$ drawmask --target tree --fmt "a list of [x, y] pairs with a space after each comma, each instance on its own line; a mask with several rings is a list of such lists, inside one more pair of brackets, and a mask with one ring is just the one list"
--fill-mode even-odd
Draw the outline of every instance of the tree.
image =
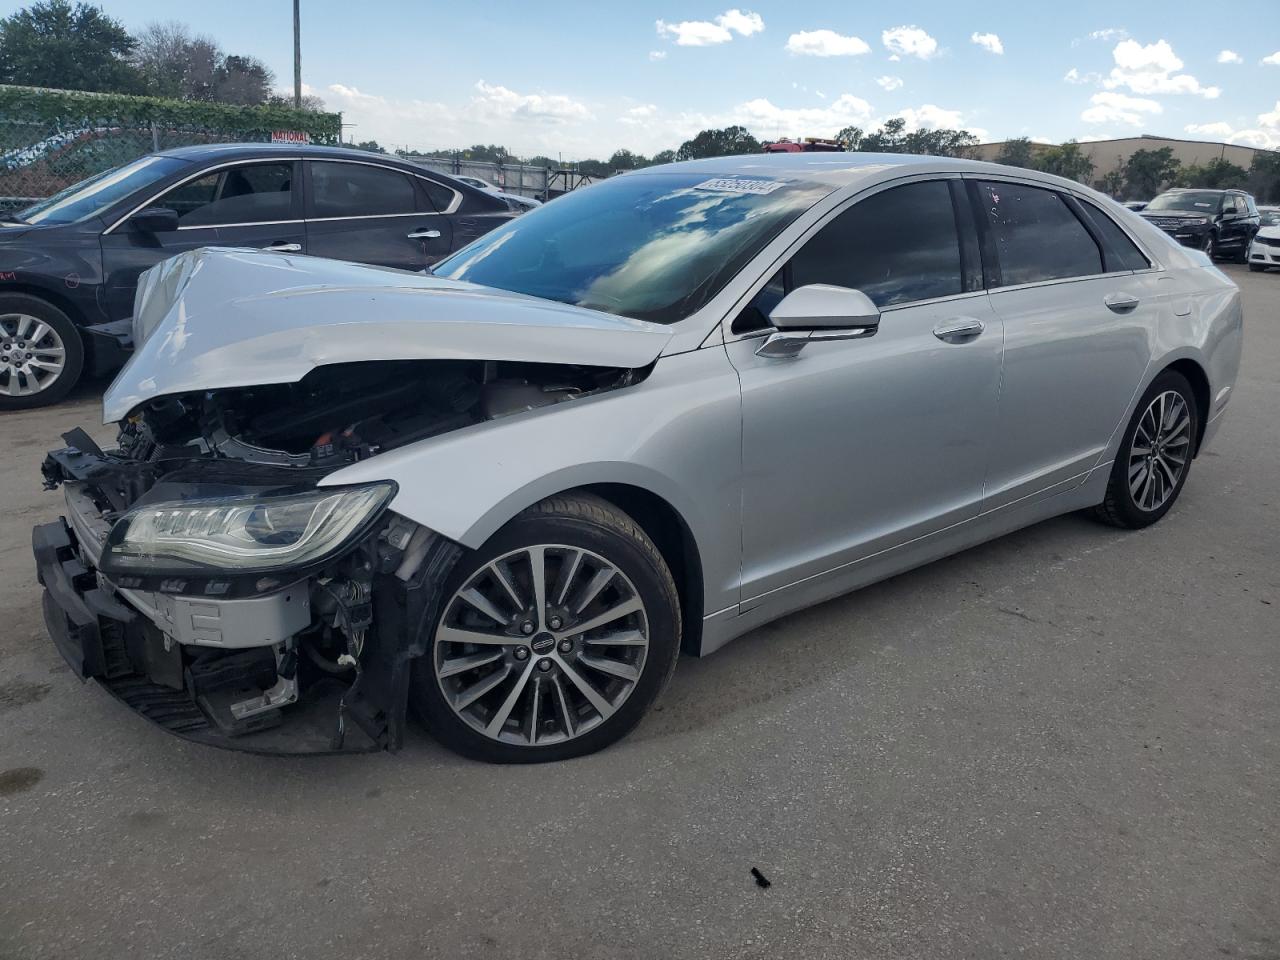
[[734, 125], [721, 129], [713, 129], [703, 130], [693, 138], [681, 144], [676, 154], [678, 160], [757, 153], [763, 149], [761, 143], [742, 126]]
[[1191, 165], [1181, 168], [1175, 179], [1175, 183], [1179, 186], [1213, 189], [1245, 188], [1248, 178], [1248, 173], [1245, 169], [1222, 158], [1216, 158], [1203, 166]]
[[383, 147], [374, 140], [368, 140], [350, 145], [356, 149], [378, 154], [386, 154], [387, 152]]
[[1134, 152], [1127, 161], [1124, 168], [1128, 195], [1135, 199], [1149, 199], [1157, 195], [1165, 185], [1173, 182], [1182, 163], [1173, 157], [1172, 147], [1163, 147], [1155, 150], [1140, 149]]
[[675, 151], [671, 150], [666, 150], [656, 153], [651, 159], [651, 165], [667, 164], [675, 161], [676, 157]]
[[905, 127], [905, 120], [899, 117], [889, 119], [877, 130], [864, 136], [856, 149], [867, 152], [897, 153], [904, 152], [905, 137], [903, 132]]
[[119, 21], [107, 16], [101, 8], [84, 2], [73, 4], [68, 0], [40, 0], [29, 7], [0, 20], [0, 83], [103, 92], [141, 92], [142, 80], [127, 59], [137, 43]]
[[641, 168], [650, 165], [651, 161], [642, 155], [633, 153], [630, 149], [620, 148], [613, 153], [606, 164], [613, 170], [628, 170]]
[[1123, 192], [1125, 184], [1125, 177], [1124, 172], [1120, 169], [1114, 169], [1105, 174], [1101, 181], [1102, 189], [1114, 198], [1119, 199]]
[[274, 73], [259, 59], [251, 56], [230, 55], [225, 57], [215, 73], [212, 99], [219, 102], [243, 105], [262, 104], [270, 98], [275, 81]]
[[919, 130], [905, 135], [902, 142], [903, 152], [915, 154], [954, 157], [969, 157], [978, 141], [976, 136], [967, 131], [947, 128]]
[[835, 139], [842, 143], [848, 151], [856, 151], [861, 149], [861, 143], [864, 136], [864, 132], [861, 128], [854, 125], [849, 125], [840, 130], [836, 135]]
[[1018, 137], [1005, 142], [995, 160], [998, 164], [1034, 169], [1035, 147], [1031, 140], [1026, 137]]
[[1259, 151], [1254, 154], [1249, 171], [1249, 184], [1251, 192], [1261, 202], [1280, 203], [1280, 151]]
[[1081, 152], [1079, 145], [1076, 140], [1069, 140], [1063, 145], [1046, 147], [1036, 158], [1036, 169], [1086, 184], [1091, 177], [1095, 166], [1092, 160]]

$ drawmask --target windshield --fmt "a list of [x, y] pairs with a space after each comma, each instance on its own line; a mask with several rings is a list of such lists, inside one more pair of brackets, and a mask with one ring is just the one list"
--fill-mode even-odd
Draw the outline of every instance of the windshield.
[[830, 191], [831, 187], [776, 178], [708, 178], [704, 173], [626, 175], [565, 195], [489, 233], [435, 267], [435, 275], [577, 305], [642, 320], [667, 324], [682, 320], [704, 305], [780, 230]]
[[1166, 193], [1157, 197], [1146, 207], [1146, 211], [1172, 210], [1189, 211], [1210, 215], [1218, 213], [1222, 195], [1214, 191], [1182, 191], [1175, 193]]
[[187, 165], [187, 161], [171, 157], [148, 156], [87, 178], [19, 212], [17, 216], [23, 221], [33, 224], [45, 223], [56, 224], [76, 222], [99, 214], [120, 200]]

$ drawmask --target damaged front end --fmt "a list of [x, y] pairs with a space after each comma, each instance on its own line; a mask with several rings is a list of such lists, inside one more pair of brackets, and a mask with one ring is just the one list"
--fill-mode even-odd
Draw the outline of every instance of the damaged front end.
[[50, 452], [43, 466], [46, 488], [63, 487], [67, 514], [32, 531], [47, 629], [79, 677], [95, 679], [132, 708], [176, 735], [197, 741], [256, 752], [295, 753], [397, 749], [402, 744], [412, 660], [424, 653], [446, 580], [465, 548], [394, 512], [392, 483], [318, 487], [319, 481], [340, 468], [395, 448], [509, 415], [625, 386], [643, 375], [634, 369], [506, 361], [406, 360], [320, 365], [296, 382], [163, 395], [140, 403], [122, 423], [115, 448], [105, 452], [81, 429], [63, 435], [67, 447]]

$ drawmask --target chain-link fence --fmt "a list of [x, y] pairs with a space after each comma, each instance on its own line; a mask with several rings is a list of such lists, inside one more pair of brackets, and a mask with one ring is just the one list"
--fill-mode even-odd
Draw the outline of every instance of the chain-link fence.
[[338, 114], [304, 113], [273, 107], [247, 107], [7, 86], [0, 86], [0, 210], [21, 208], [84, 179], [153, 152], [179, 146], [224, 142], [260, 142], [272, 139], [274, 132], [288, 131], [294, 136], [332, 142], [342, 121]]
[[435, 171], [452, 176], [462, 176], [480, 179], [506, 192], [543, 200], [549, 199], [552, 171], [545, 167], [516, 164], [508, 164], [414, 155], [407, 155], [403, 158]]
[[269, 139], [269, 133], [254, 137], [238, 133], [231, 135], [215, 130], [117, 126], [54, 126], [0, 117], [0, 209], [16, 209], [53, 194], [84, 179], [155, 151], [181, 146], [230, 141], [259, 141]]

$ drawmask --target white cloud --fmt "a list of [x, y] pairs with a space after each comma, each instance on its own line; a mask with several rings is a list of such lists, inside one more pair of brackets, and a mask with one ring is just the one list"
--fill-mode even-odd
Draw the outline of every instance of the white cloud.
[[1123, 28], [1106, 28], [1093, 31], [1089, 34], [1089, 39], [1096, 40], [1108, 41], [1112, 39], [1122, 39], [1128, 36], [1127, 30]]
[[924, 30], [914, 25], [900, 26], [882, 31], [882, 43], [894, 56], [913, 56], [923, 59], [928, 59], [936, 55], [938, 48], [937, 41]]
[[957, 110], [948, 110], [932, 104], [925, 104], [918, 108], [906, 108], [895, 113], [905, 120], [905, 131], [910, 132], [922, 129], [935, 129], [944, 128], [955, 129], [963, 126], [963, 114]]
[[1081, 74], [1077, 68], [1073, 67], [1068, 70], [1062, 79], [1066, 82], [1074, 84], [1094, 84], [1100, 82], [1102, 78], [1100, 74], [1093, 72]]
[[1185, 132], [1198, 136], [1207, 137], [1222, 140], [1232, 135], [1233, 129], [1229, 123], [1223, 122], [1212, 122], [1201, 124], [1189, 124], [1184, 127]]
[[900, 88], [904, 85], [901, 78], [894, 76], [886, 75], [878, 77], [875, 81], [880, 87], [886, 91], [892, 91]]
[[870, 47], [864, 40], [855, 36], [845, 36], [828, 29], [796, 32], [789, 37], [785, 48], [789, 53], [822, 57], [863, 55], [870, 52]]
[[1243, 59], [1240, 54], [1228, 49], [1224, 49], [1218, 55], [1216, 59], [1217, 63], [1224, 64], [1239, 64], [1243, 63]]
[[1175, 73], [1183, 67], [1183, 63], [1166, 40], [1160, 39], [1156, 43], [1143, 45], [1129, 38], [1117, 44], [1113, 51], [1115, 66], [1103, 84], [1109, 89], [1126, 88], [1138, 94], [1195, 94], [1210, 99], [1217, 98], [1221, 92], [1218, 87], [1202, 86], [1196, 78], [1188, 74]]
[[746, 12], [733, 8], [718, 16], [712, 21], [683, 21], [672, 24], [658, 19], [656, 26], [658, 35], [672, 39], [680, 46], [706, 46], [729, 42], [735, 33], [745, 37], [764, 30], [763, 17], [753, 12]]
[[667, 58], [667, 52], [663, 50], [654, 50], [649, 52], [648, 57], [650, 61], [659, 61]]
[[1274, 109], [1257, 115], [1258, 127], [1239, 129], [1235, 129], [1226, 120], [1202, 124], [1189, 124], [1183, 129], [1191, 134], [1225, 142], [1247, 146], [1275, 150], [1280, 149], [1280, 99]]
[[1091, 97], [1092, 106], [1081, 112], [1081, 119], [1088, 123], [1122, 123], [1138, 127], [1145, 121], [1144, 114], [1161, 114], [1162, 106], [1156, 101], [1132, 97], [1123, 94], [1108, 92], [1098, 92]]
[[480, 117], [536, 121], [542, 123], [560, 123], [571, 121], [592, 119], [591, 113], [585, 105], [565, 95], [521, 94], [500, 85], [491, 85], [480, 79], [474, 86], [478, 94], [472, 101], [471, 107]]
[[618, 118], [621, 123], [632, 125], [640, 125], [652, 120], [658, 113], [658, 107], [653, 104], [644, 104], [630, 109], [622, 116]]
[[1261, 62], [1268, 65], [1276, 65], [1280, 66], [1280, 51], [1276, 52], [1263, 58]]
[[991, 33], [982, 33], [974, 32], [971, 36], [971, 42], [980, 46], [992, 53], [997, 54], [1004, 54], [1004, 49], [1002, 43], [998, 35]]
[[777, 106], [766, 98], [757, 98], [738, 105], [731, 110], [721, 125], [737, 123], [771, 137], [777, 135], [788, 136], [829, 136], [848, 125], [865, 125], [871, 120], [873, 113], [871, 105], [867, 101], [846, 92], [830, 102], [819, 107], [789, 108]]

